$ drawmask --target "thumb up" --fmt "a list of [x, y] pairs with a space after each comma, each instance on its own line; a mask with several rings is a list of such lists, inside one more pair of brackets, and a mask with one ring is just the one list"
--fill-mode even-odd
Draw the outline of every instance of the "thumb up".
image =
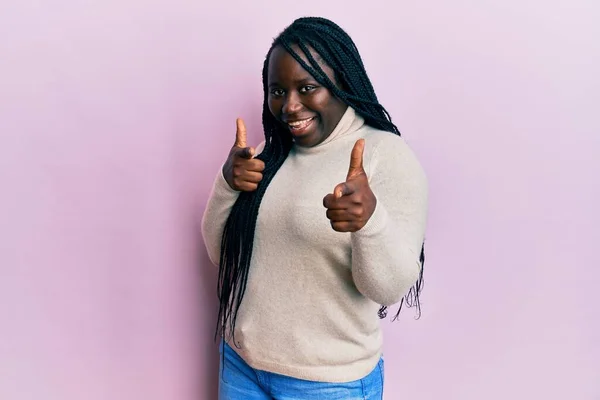
[[364, 227], [372, 215], [375, 209], [377, 200], [369, 185], [367, 176], [363, 167], [363, 158], [365, 143], [365, 139], [359, 139], [355, 144], [351, 152], [349, 168], [345, 182], [338, 184], [333, 190], [333, 192], [325, 196], [323, 200], [323, 205], [327, 209], [326, 215], [330, 222], [333, 229], [339, 232], [355, 232]]
[[254, 158], [256, 150], [252, 147], [247, 147], [247, 134], [245, 125], [242, 119], [238, 118], [236, 121], [236, 136], [234, 144], [223, 167], [223, 176], [231, 188], [238, 191], [253, 191], [257, 189], [259, 183], [263, 177], [262, 173], [265, 167], [264, 162]]

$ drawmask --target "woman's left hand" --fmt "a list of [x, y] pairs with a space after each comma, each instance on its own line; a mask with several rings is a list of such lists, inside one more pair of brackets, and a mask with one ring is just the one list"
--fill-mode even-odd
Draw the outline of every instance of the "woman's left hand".
[[364, 139], [359, 139], [355, 144], [351, 154], [350, 165], [346, 181], [337, 185], [332, 193], [324, 197], [323, 204], [327, 210], [326, 214], [334, 230], [340, 232], [355, 232], [364, 227], [372, 215], [376, 206], [377, 200], [369, 185], [367, 176], [363, 167], [363, 156], [365, 144]]

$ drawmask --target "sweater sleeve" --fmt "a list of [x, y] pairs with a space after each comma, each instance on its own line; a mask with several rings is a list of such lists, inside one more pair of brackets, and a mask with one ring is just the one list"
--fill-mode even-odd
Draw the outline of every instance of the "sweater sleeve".
[[209, 258], [214, 265], [218, 266], [220, 259], [221, 237], [228, 217], [233, 206], [239, 195], [239, 192], [231, 188], [224, 178], [221, 168], [214, 182], [211, 192], [202, 220], [202, 234]]
[[362, 294], [381, 305], [390, 305], [398, 302], [416, 282], [419, 276], [421, 266], [419, 260], [427, 219], [428, 188], [426, 175], [414, 154], [401, 137], [391, 136], [380, 141], [373, 151], [368, 172], [371, 189], [377, 198], [377, 204], [374, 212], [365, 226], [360, 230], [351, 234], [352, 252], [352, 273], [355, 284]]
[[[215, 180], [202, 218], [201, 227], [202, 234], [209, 258], [214, 265], [219, 266], [222, 236], [226, 222], [231, 210], [239, 196], [239, 191], [232, 189], [224, 178], [221, 166]], [[255, 148], [257, 156], [264, 148], [264, 141]]]

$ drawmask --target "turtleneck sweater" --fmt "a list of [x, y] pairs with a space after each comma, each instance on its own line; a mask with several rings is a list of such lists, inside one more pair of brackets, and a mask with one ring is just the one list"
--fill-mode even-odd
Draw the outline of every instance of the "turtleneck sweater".
[[[326, 382], [347, 382], [363, 378], [375, 367], [382, 353], [382, 333], [377, 312], [380, 306], [396, 304], [417, 281], [421, 267], [419, 258], [427, 221], [427, 178], [414, 153], [400, 136], [371, 127], [349, 106], [334, 131], [321, 144], [308, 148], [295, 145], [267, 189], [259, 209], [247, 286], [236, 320], [235, 343], [229, 340], [230, 345], [252, 368], [308, 380]], [[332, 230], [322, 199], [346, 179], [352, 149], [356, 141], [365, 138], [363, 165], [377, 202], [374, 212], [364, 227], [356, 232], [341, 233]], [[202, 221], [202, 232], [210, 259], [216, 266], [219, 262], [221, 238], [225, 222], [239, 193], [231, 188], [218, 172]]]

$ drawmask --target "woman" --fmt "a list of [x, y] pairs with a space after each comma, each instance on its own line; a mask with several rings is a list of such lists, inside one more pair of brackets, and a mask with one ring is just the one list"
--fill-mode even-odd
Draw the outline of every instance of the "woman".
[[236, 141], [215, 182], [203, 219], [203, 234], [211, 261], [220, 266], [218, 288], [220, 307], [217, 334], [223, 336], [220, 396], [222, 400], [246, 399], [381, 399], [383, 390], [382, 339], [378, 315], [383, 318], [387, 307], [404, 299], [416, 307], [422, 278], [423, 244], [427, 210], [427, 182], [423, 170], [374, 93], [356, 46], [345, 32], [333, 22], [320, 18], [299, 18], [275, 39], [266, 57], [263, 72], [264, 101], [263, 118], [265, 141], [256, 148], [247, 146], [244, 123], [238, 119]]

